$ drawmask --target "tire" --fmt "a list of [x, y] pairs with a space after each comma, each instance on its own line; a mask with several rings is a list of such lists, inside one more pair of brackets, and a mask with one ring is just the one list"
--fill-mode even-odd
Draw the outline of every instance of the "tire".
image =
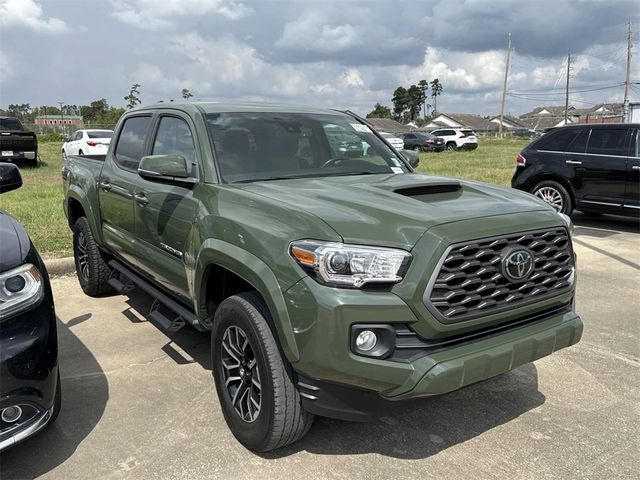
[[561, 184], [552, 180], [548, 180], [539, 183], [533, 188], [531, 193], [540, 198], [556, 209], [560, 213], [570, 215], [573, 210], [572, 199], [565, 187]]
[[454, 143], [456, 142], [450, 142], [446, 144], [446, 150], [450, 151], [454, 151], [457, 150], [457, 145]]
[[84, 152], [80, 149], [78, 153], [79, 156], [83, 156], [84, 154]]
[[223, 301], [216, 311], [211, 337], [212, 347], [212, 368], [218, 396], [225, 419], [232, 433], [240, 443], [250, 450], [257, 452], [267, 452], [295, 442], [304, 436], [312, 425], [314, 416], [302, 408], [300, 396], [295, 385], [293, 370], [282, 355], [269, 325], [270, 316], [265, 303], [257, 292], [249, 292], [232, 296]]
[[420, 146], [417, 145], [413, 147], [413, 151], [417, 153], [420, 153], [422, 150]]
[[101, 253], [93, 236], [88, 222], [86, 217], [81, 217], [75, 222], [73, 233], [73, 243], [74, 257], [78, 279], [81, 287], [84, 293], [90, 296], [98, 296], [111, 291], [108, 281], [110, 276], [110, 270]]

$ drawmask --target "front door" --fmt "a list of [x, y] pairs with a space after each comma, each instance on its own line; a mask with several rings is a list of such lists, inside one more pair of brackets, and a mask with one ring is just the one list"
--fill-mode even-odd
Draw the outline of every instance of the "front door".
[[593, 127], [587, 143], [586, 153], [580, 155], [565, 153], [565, 161], [575, 160], [575, 180], [574, 185], [576, 192], [577, 209], [614, 211], [621, 210], [625, 193], [627, 153], [629, 128], [621, 127]]
[[137, 167], [147, 148], [147, 137], [150, 129], [152, 116], [131, 116], [125, 120], [117, 137], [117, 144], [112, 155], [107, 159], [98, 182], [98, 191], [104, 241], [112, 250], [130, 263], [136, 265], [136, 258], [135, 221], [133, 201], [133, 196], [136, 184], [143, 180], [137, 175]]
[[[136, 235], [139, 241], [138, 252], [138, 263], [145, 272], [157, 282], [181, 296], [186, 302], [190, 297], [185, 258], [189, 236], [194, 233], [193, 226], [197, 207], [197, 203], [190, 188], [163, 183], [153, 182], [139, 177], [134, 194], [134, 207], [136, 219]], [[150, 151], [151, 155], [182, 155], [191, 166], [192, 176], [197, 177], [197, 157], [194, 139], [192, 135], [193, 127], [186, 118], [168, 114], [160, 116], [157, 122]]]

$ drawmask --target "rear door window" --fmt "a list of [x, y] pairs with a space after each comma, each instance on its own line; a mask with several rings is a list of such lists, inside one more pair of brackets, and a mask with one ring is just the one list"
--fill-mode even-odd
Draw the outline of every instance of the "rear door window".
[[568, 146], [566, 150], [567, 152], [578, 153], [584, 153], [585, 151], [590, 130], [588, 129], [583, 129], [571, 142]]
[[587, 148], [587, 153], [593, 154], [619, 156], [626, 156], [627, 152], [625, 145], [628, 128], [594, 128], [591, 133]]
[[575, 137], [579, 133], [578, 130], [571, 129], [569, 130], [563, 130], [547, 134], [541, 141], [537, 148], [539, 150], [544, 150], [562, 152], [566, 150], [570, 143]]
[[141, 158], [144, 154], [145, 142], [151, 121], [151, 116], [137, 116], [126, 119], [119, 136], [115, 152], [115, 159], [117, 164], [123, 168], [136, 171]]

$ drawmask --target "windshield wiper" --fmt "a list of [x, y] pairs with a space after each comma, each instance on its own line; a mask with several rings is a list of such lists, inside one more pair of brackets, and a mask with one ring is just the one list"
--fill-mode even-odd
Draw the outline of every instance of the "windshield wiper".
[[347, 176], [364, 175], [385, 174], [390, 174], [394, 172], [367, 171], [360, 171], [358, 172], [350, 172], [338, 173], [331, 175], [326, 175], [329, 176]]

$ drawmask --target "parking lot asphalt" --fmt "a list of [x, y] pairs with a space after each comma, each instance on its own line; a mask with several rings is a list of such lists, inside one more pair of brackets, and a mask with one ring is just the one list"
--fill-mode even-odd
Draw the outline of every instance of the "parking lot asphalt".
[[188, 479], [411, 478], [503, 478], [526, 479], [565, 478], [636, 478], [640, 467], [640, 237], [638, 221], [605, 217], [595, 218], [576, 215], [575, 247], [579, 264], [577, 307], [586, 327], [580, 344], [485, 382], [449, 394], [402, 406], [374, 423], [361, 424], [318, 418], [308, 435], [298, 443], [267, 455], [251, 454], [236, 441], [225, 424], [210, 375], [209, 336], [186, 327], [169, 338], [146, 319], [151, 300], [142, 293], [93, 299], [83, 295], [74, 276], [52, 280], [59, 322], [59, 344], [64, 406], [56, 423], [36, 437], [5, 452], [0, 458], [0, 478], [95, 479]]

